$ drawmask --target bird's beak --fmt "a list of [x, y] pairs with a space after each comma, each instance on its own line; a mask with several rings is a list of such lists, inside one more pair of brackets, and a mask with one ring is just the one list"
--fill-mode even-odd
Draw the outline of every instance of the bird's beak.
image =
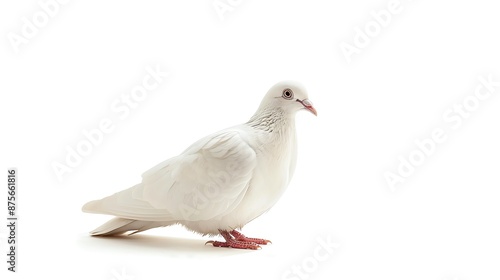
[[301, 103], [304, 107], [304, 108], [308, 110], [316, 116], [317, 116], [317, 112], [313, 105], [311, 101], [307, 99], [301, 100], [297, 99], [297, 101]]

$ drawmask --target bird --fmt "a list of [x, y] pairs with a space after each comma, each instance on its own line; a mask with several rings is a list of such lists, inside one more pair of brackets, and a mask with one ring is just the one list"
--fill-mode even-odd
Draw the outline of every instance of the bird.
[[217, 247], [256, 250], [272, 242], [261, 238], [251, 238], [241, 234], [241, 228], [272, 208], [282, 195], [290, 183], [296, 168], [297, 154], [297, 143], [295, 119], [297, 111], [306, 110], [317, 116], [317, 112], [304, 86], [297, 81], [282, 81], [270, 87], [253, 116], [245, 123], [230, 127], [202, 138], [190, 146], [180, 154], [160, 163], [143, 173], [141, 183], [101, 199], [88, 202], [82, 208], [82, 212], [110, 215], [115, 217], [89, 233], [93, 236], [113, 236], [134, 234], [154, 228], [179, 224], [192, 231], [205, 236], [222, 236], [224, 241], [209, 241], [205, 243]]

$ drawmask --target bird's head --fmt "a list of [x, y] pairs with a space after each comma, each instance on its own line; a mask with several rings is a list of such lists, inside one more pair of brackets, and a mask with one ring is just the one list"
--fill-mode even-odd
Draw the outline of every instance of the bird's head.
[[305, 109], [317, 116], [317, 112], [312, 103], [308, 98], [307, 90], [299, 83], [294, 81], [283, 81], [276, 84], [272, 87], [268, 91], [261, 104], [261, 107], [267, 107], [280, 108], [289, 114], [293, 114], [300, 110]]

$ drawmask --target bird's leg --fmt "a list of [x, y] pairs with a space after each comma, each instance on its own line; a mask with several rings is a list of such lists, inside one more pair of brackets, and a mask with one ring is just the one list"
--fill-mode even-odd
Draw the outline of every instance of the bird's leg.
[[241, 233], [235, 230], [233, 230], [229, 233], [238, 241], [251, 242], [262, 245], [266, 245], [269, 243], [273, 243], [269, 240], [268, 240], [257, 238], [251, 238], [247, 237]]
[[241, 249], [250, 249], [254, 250], [261, 249], [261, 248], [257, 243], [250, 241], [239, 240], [232, 237], [230, 233], [227, 231], [223, 230], [219, 230], [220, 234], [223, 236], [226, 241], [225, 242], [215, 241], [209, 241], [204, 244], [211, 244], [215, 247], [225, 247]]

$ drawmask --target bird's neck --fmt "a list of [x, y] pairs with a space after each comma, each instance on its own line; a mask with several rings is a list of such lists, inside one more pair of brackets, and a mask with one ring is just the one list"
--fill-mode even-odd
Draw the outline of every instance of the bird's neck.
[[254, 147], [257, 147], [256, 152], [271, 155], [268, 163], [275, 167], [280, 166], [289, 172], [293, 173], [296, 150], [295, 114], [288, 113], [281, 109], [263, 110], [259, 109], [246, 124], [256, 130], [255, 137], [252, 139]]
[[294, 132], [295, 124], [295, 114], [291, 114], [287, 112], [280, 108], [274, 108], [270, 109], [266, 108], [259, 108], [255, 114], [251, 117], [247, 124], [255, 129], [260, 130], [264, 132], [281, 135], [285, 134], [288, 132]]

